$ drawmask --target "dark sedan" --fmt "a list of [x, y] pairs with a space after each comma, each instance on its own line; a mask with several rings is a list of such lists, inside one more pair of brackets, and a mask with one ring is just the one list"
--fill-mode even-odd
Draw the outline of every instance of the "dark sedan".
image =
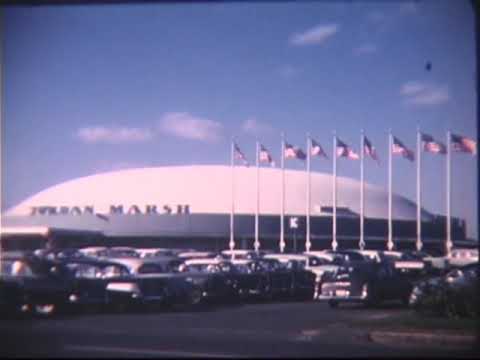
[[[411, 279], [403, 274], [395, 266], [395, 262], [391, 261], [375, 261], [364, 259], [354, 256], [356, 260], [351, 262], [344, 258], [343, 264], [336, 273], [325, 275], [320, 294], [319, 300], [326, 300], [331, 307], [335, 307], [342, 302], [360, 302], [370, 306], [375, 305], [382, 301], [391, 300], [399, 300], [407, 304], [413, 285]], [[350, 252], [349, 257], [353, 257]]]
[[70, 283], [67, 278], [63, 277], [64, 270], [60, 264], [43, 258], [30, 255], [31, 256], [8, 257], [2, 257], [1, 264], [0, 293], [0, 310], [3, 314], [32, 313], [38, 315], [47, 316], [52, 315], [60, 310], [64, 310], [69, 301], [70, 296], [72, 295]]

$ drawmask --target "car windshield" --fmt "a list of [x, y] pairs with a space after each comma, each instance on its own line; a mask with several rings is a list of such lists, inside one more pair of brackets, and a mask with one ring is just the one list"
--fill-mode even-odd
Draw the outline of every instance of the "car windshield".
[[184, 271], [190, 272], [201, 273], [217, 273], [222, 271], [220, 267], [216, 264], [188, 264], [190, 265], [186, 265]]
[[290, 270], [295, 269], [304, 269], [306, 266], [306, 260], [288, 260], [285, 264], [286, 269]]
[[138, 269], [138, 273], [141, 274], [164, 273], [165, 272], [161, 265], [155, 264], [144, 264]]
[[138, 258], [139, 256], [139, 254], [134, 250], [124, 249], [118, 250], [120, 249], [111, 249], [107, 251], [106, 251], [104, 256], [115, 257], [129, 257]]
[[285, 268], [285, 267], [280, 261], [273, 259], [264, 259], [258, 262], [262, 265], [262, 267], [268, 271], [275, 271], [280, 270]]
[[330, 264], [332, 262], [325, 258], [311, 257], [308, 258], [308, 263], [310, 267], [312, 267], [324, 265]]
[[248, 262], [250, 263], [236, 264], [235, 263], [236, 270], [237, 268], [238, 272], [246, 274], [250, 274], [255, 272], [261, 270], [261, 267], [257, 264], [253, 262]]
[[88, 264], [87, 264], [70, 263], [66, 265], [67, 268], [72, 271], [72, 272], [76, 278], [101, 278], [102, 276], [102, 270], [100, 267]]

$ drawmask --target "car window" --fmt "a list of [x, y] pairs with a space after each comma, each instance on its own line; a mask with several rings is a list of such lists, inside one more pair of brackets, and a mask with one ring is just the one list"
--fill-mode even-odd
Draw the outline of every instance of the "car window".
[[85, 264], [81, 264], [71, 263], [66, 265], [68, 269], [72, 270], [74, 272], [74, 276], [77, 278], [101, 278], [102, 276], [102, 271], [99, 267], [91, 265]]
[[219, 266], [221, 271], [224, 272], [232, 272], [233, 270], [233, 266], [227, 263], [221, 263]]
[[327, 260], [318, 258], [316, 257], [310, 257], [308, 260], [309, 266], [315, 267], [316, 266], [325, 265], [327, 262]]
[[138, 269], [138, 273], [141, 274], [162, 273], [164, 272], [164, 271], [161, 265], [153, 264], [144, 264]]
[[106, 278], [112, 277], [116, 277], [128, 275], [128, 271], [122, 267], [120, 266], [115, 265], [111, 265], [106, 267], [103, 269], [103, 277], [108, 277]]
[[239, 272], [245, 274], [249, 274], [253, 272], [253, 270], [250, 266], [250, 264], [235, 264], [235, 266], [238, 271]]

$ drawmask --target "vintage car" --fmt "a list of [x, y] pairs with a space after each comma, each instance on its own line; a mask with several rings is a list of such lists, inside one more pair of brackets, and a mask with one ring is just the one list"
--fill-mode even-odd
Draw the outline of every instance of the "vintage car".
[[299, 288], [295, 291], [300, 292], [305, 289], [305, 294], [309, 294], [311, 287], [310, 275], [305, 274], [305, 272], [309, 272], [314, 275], [315, 287], [311, 298], [316, 299], [318, 296], [321, 287], [323, 275], [327, 272], [334, 272], [338, 269], [339, 265], [334, 263], [334, 256], [329, 254], [323, 254], [320, 256], [305, 253], [303, 254], [268, 254], [263, 257], [263, 259], [276, 259], [285, 265], [286, 269], [290, 269], [294, 271], [294, 280], [295, 284], [294, 287]]
[[205, 259], [190, 259], [185, 261], [179, 268], [180, 272], [185, 275], [203, 289], [204, 302], [211, 303], [236, 303], [239, 299], [238, 279], [237, 281], [238, 272], [235, 267], [228, 261], [218, 258], [207, 258]]
[[203, 304], [204, 300], [207, 296], [203, 284], [197, 282], [191, 277], [185, 276], [179, 272], [179, 265], [183, 262], [176, 257], [170, 257], [166, 256], [147, 259], [135, 258], [117, 258], [111, 259], [111, 261], [124, 266], [128, 271], [128, 276], [116, 277], [110, 280], [107, 286], [107, 291], [110, 301], [122, 307], [127, 306], [133, 306], [138, 307], [145, 304], [154, 306], [158, 305], [166, 307], [181, 306], [189, 306], [194, 307]]
[[282, 298], [313, 298], [315, 280], [315, 276], [311, 272], [307, 271], [294, 261], [287, 264], [282, 264], [279, 260], [271, 258], [259, 258], [250, 260], [233, 260], [232, 263], [237, 270], [238, 274], [236, 278], [237, 280], [239, 294], [242, 299], [249, 299], [272, 300]]
[[453, 248], [451, 251], [451, 255], [449, 259], [450, 266], [455, 267], [459, 267], [467, 265], [474, 263], [478, 263], [478, 249], [462, 248]]
[[[335, 307], [342, 302], [360, 302], [369, 306], [373, 306], [383, 301], [390, 300], [399, 300], [407, 304], [413, 285], [411, 279], [403, 274], [396, 268], [394, 261], [375, 261], [364, 257], [364, 260], [353, 255], [355, 251], [346, 252], [342, 251], [345, 255], [342, 266], [334, 273], [329, 273], [325, 274], [319, 299], [327, 301], [331, 307]], [[363, 256], [357, 251], [357, 255]]]
[[65, 307], [69, 302], [69, 298], [72, 294], [70, 284], [67, 278], [63, 276], [64, 272], [60, 264], [43, 258], [30, 255], [17, 257], [7, 256], [2, 256], [1, 263], [0, 292], [0, 312], [4, 315], [9, 315], [23, 313], [44, 316], [49, 316], [66, 309]]
[[168, 266], [167, 261], [162, 265], [160, 261], [147, 261], [137, 258], [116, 258], [111, 260], [97, 259], [82, 259], [70, 260], [64, 265], [72, 272], [74, 293], [70, 301], [83, 307], [90, 307], [94, 305], [122, 311], [128, 308], [140, 308], [146, 305], [150, 308], [167, 307], [178, 305], [188, 305], [195, 306], [201, 299], [201, 293], [198, 287], [194, 284], [176, 276]]
[[416, 283], [410, 295], [409, 304], [414, 310], [424, 314], [428, 314], [450, 316], [466, 316], [473, 317], [478, 316], [479, 286], [479, 273], [478, 262], [454, 269], [441, 276], [433, 276]]

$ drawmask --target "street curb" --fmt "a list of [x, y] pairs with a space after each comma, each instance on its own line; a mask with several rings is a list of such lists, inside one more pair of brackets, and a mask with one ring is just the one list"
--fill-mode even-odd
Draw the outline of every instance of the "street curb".
[[478, 340], [477, 336], [473, 335], [461, 335], [441, 334], [423, 333], [401, 332], [387, 332], [373, 331], [368, 334], [369, 341], [391, 345], [415, 345], [438, 346], [470, 347], [471, 347], [477, 344]]

